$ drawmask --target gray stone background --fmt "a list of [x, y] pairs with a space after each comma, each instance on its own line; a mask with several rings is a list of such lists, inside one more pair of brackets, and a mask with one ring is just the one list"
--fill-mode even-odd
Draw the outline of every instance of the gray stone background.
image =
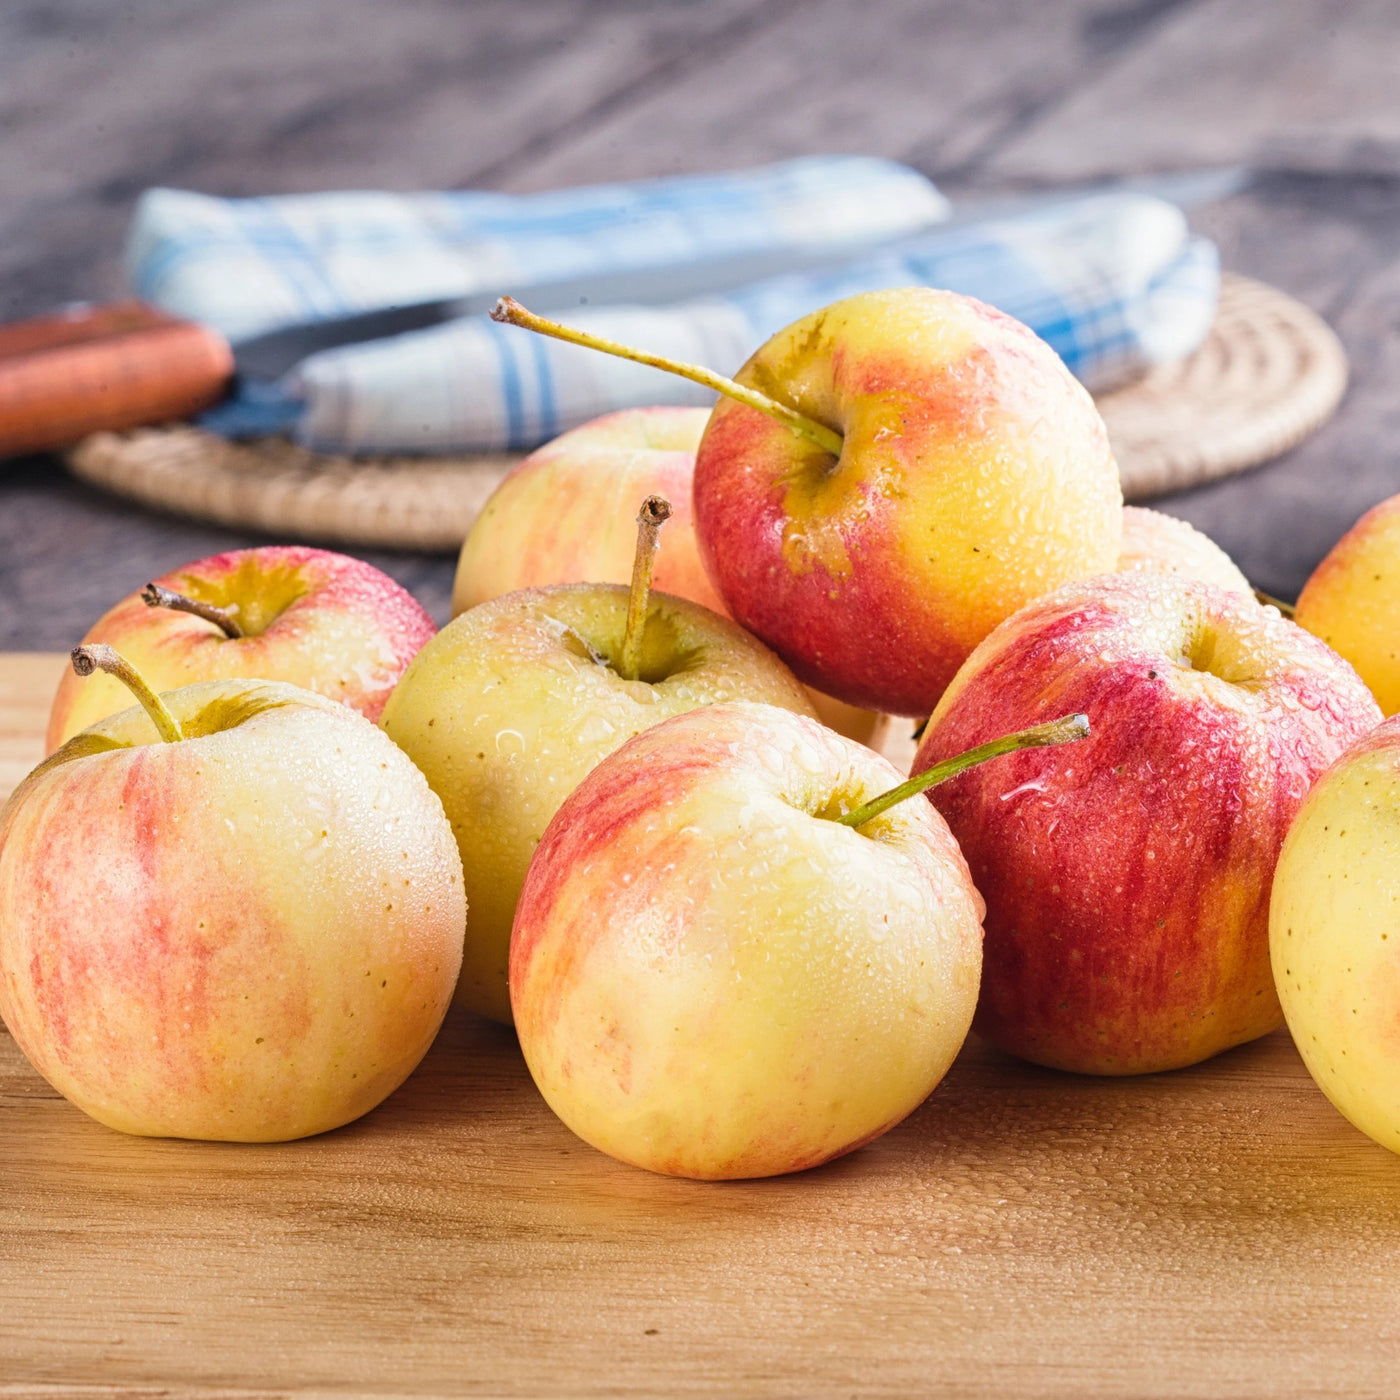
[[[368, 186], [403, 189], [477, 185], [508, 190], [734, 166], [818, 151], [866, 151], [912, 162], [956, 197], [997, 195], [1116, 177], [1247, 163], [1259, 173], [1247, 191], [1192, 212], [1196, 226], [1220, 241], [1225, 267], [1275, 283], [1321, 312], [1341, 334], [1352, 360], [1353, 382], [1337, 419], [1289, 456], [1256, 472], [1158, 503], [1213, 534], [1261, 588], [1292, 598], [1316, 561], [1365, 508], [1400, 488], [1400, 0], [670, 0], [0, 0], [0, 318], [37, 314], [68, 300], [121, 295], [118, 255], [134, 197], [155, 182], [233, 195]], [[190, 524], [127, 505], [70, 480], [53, 459], [0, 462], [0, 649], [66, 649], [113, 600], [160, 572], [214, 550], [261, 542], [258, 535]], [[441, 555], [365, 554], [413, 589], [441, 622], [447, 615], [453, 560]]]

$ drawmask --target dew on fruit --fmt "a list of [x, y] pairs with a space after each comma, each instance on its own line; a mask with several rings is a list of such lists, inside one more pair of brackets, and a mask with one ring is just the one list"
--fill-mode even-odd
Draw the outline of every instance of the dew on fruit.
[[1029, 780], [1010, 790], [1001, 794], [998, 800], [1007, 801], [1026, 793], [1042, 793], [1046, 791], [1047, 779], [1043, 778]]
[[574, 731], [575, 742], [584, 745], [598, 745], [608, 742], [617, 732], [617, 727], [606, 716], [595, 711], [586, 715], [581, 723]]

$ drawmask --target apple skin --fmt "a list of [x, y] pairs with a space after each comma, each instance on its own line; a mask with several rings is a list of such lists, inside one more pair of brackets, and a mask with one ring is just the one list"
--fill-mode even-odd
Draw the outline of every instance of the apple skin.
[[554, 1111], [583, 1139], [622, 1161], [668, 1175], [713, 1179], [767, 1176], [812, 1167], [869, 1142], [912, 1112], [941, 1080], [966, 1036], [978, 992], [982, 902], [944, 822], [921, 800], [905, 802], [856, 831], [826, 819], [894, 787], [901, 777], [887, 761], [809, 720], [765, 705], [720, 705], [676, 717], [634, 739], [594, 769], [556, 814], [530, 868], [516, 917], [510, 952], [510, 987], [521, 1047], [536, 1083]]
[[0, 1013], [23, 1051], [48, 1082], [97, 1121], [130, 1134], [239, 1141], [279, 1141], [324, 1132], [369, 1112], [407, 1077], [434, 1040], [458, 973], [464, 912], [460, 860], [440, 804], [412, 764], [370, 722], [344, 706], [284, 684], [216, 680], [164, 695], [188, 737], [162, 744], [143, 711], [133, 708], [100, 722], [38, 766], [0, 812]]
[[509, 1024], [511, 1016], [507, 977], [511, 923], [527, 868], [541, 835], [561, 803], [595, 765], [631, 737], [676, 713], [728, 700], [762, 700], [811, 715], [807, 694], [778, 658], [728, 620], [690, 602], [653, 592], [649, 604], [640, 681], [624, 681], [606, 660], [622, 651], [629, 589], [610, 584], [577, 584], [522, 591], [489, 601], [453, 620], [415, 659], [386, 706], [380, 725], [420, 768], [443, 803], [460, 847], [468, 906], [458, 1001], [468, 1009]]
[[1235, 591], [1253, 593], [1248, 580], [1226, 552], [1208, 536], [1197, 530], [1186, 521], [1148, 508], [1125, 506], [1123, 510], [1123, 539], [1117, 571], [1163, 574], [1212, 584]]
[[1372, 691], [1386, 716], [1400, 712], [1400, 495], [1396, 495], [1371, 508], [1337, 543], [1312, 573], [1297, 601], [1296, 622], [1321, 638], [1352, 663]]
[[463, 544], [454, 584], [452, 607], [454, 616], [504, 593], [561, 583], [630, 581], [635, 547], [637, 506], [650, 494], [660, 494], [672, 504], [673, 514], [661, 533], [652, 586], [722, 613], [727, 612], [701, 561], [692, 526], [690, 500], [694, 455], [710, 413], [704, 408], [654, 407], [611, 413], [565, 433], [530, 454], [510, 472], [485, 505]]
[[[164, 587], [221, 607], [238, 606], [237, 616], [250, 635], [230, 640], [216, 624], [186, 613], [146, 605], [136, 591], [104, 614], [82, 640], [113, 645], [158, 693], [208, 679], [253, 678], [286, 682], [323, 694], [376, 720], [406, 665], [436, 630], [431, 618], [406, 590], [373, 566], [339, 553], [302, 546], [270, 546], [224, 553], [200, 560], [153, 580]], [[53, 702], [46, 739], [48, 753], [98, 720], [129, 707], [132, 696], [118, 681], [102, 673], [82, 680], [70, 671], [62, 679]]]
[[804, 682], [853, 705], [923, 718], [969, 653], [1005, 616], [1064, 582], [1115, 569], [1121, 542], [1121, 488], [1105, 430], [1092, 400], [1050, 348], [1023, 325], [970, 298], [923, 287], [858, 295], [803, 318], [760, 347], [735, 378], [840, 431], [846, 446], [838, 459], [758, 410], [724, 399], [715, 407], [699, 449], [694, 478], [695, 521], [703, 557], [734, 618], [774, 648]]
[[1313, 1078], [1338, 1110], [1355, 1126], [1392, 1152], [1400, 1152], [1400, 918], [1400, 822], [1400, 719], [1390, 719], [1350, 748], [1314, 786], [1289, 831], [1275, 873], [1270, 910], [1270, 940], [1273, 971], [1289, 1029]]
[[983, 986], [975, 1028], [988, 1039], [1024, 1059], [1057, 1068], [1104, 1074], [1135, 1074], [1186, 1066], [1274, 1029], [1282, 1018], [1268, 963], [1268, 898], [1275, 862], [1289, 824], [1316, 777], [1353, 741], [1378, 723], [1379, 711], [1352, 669], [1318, 640], [1242, 593], [1151, 575], [1107, 575], [1057, 591], [1007, 620], [974, 653], [936, 709], [914, 764], [915, 771], [995, 736], [1070, 712], [1087, 713], [1092, 734], [1061, 757], [1030, 750], [951, 780], [929, 793], [959, 842], [988, 905]]

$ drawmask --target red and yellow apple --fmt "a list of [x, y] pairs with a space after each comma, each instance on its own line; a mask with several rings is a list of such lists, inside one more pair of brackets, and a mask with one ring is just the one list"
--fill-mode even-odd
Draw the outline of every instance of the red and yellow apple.
[[704, 408], [656, 407], [613, 412], [563, 434], [520, 461], [489, 498], [463, 544], [454, 583], [452, 606], [454, 616], [493, 598], [525, 588], [580, 582], [626, 583], [631, 577], [635, 540], [632, 518], [636, 502], [651, 493], [666, 497], [674, 512], [660, 541], [653, 581], [658, 590], [693, 601], [720, 613], [726, 611], [700, 560], [691, 518], [691, 485], [695, 452], [710, 412]]
[[1311, 1075], [1348, 1121], [1393, 1152], [1400, 1152], [1400, 917], [1400, 719], [1391, 719], [1352, 746], [1315, 785], [1290, 828], [1278, 862], [1271, 899], [1270, 936], [1273, 972], [1288, 1026]]
[[[330, 697], [376, 720], [408, 662], [436, 630], [429, 615], [401, 586], [371, 565], [338, 553], [301, 546], [271, 546], [226, 553], [199, 560], [154, 581], [156, 586], [229, 614], [239, 636], [229, 636], [216, 621], [163, 606], [147, 606], [140, 591], [129, 595], [100, 618], [83, 640], [114, 645], [158, 692], [213, 678], [253, 678], [286, 682]], [[62, 680], [53, 703], [46, 740], [49, 752], [98, 720], [128, 707], [131, 697], [117, 680], [100, 674], [83, 681], [69, 672]]]
[[963, 661], [992, 628], [1026, 603], [1061, 584], [1116, 568], [1121, 544], [1121, 490], [1103, 423], [1090, 397], [1049, 347], [1022, 324], [972, 299], [924, 287], [855, 296], [803, 318], [767, 341], [735, 376], [740, 385], [759, 390], [837, 435], [830, 448], [750, 405], [723, 398], [714, 409], [697, 455], [694, 486], [695, 524], [706, 565], [735, 619], [778, 651], [803, 681], [856, 706], [922, 717], [928, 714]]
[[75, 1105], [106, 1125], [134, 1134], [247, 1141], [286, 1140], [335, 1128], [369, 1111], [400, 1084], [427, 1051], [449, 1003], [460, 961], [464, 904], [459, 856], [440, 803], [410, 761], [367, 720], [348, 708], [289, 685], [227, 679], [179, 689], [162, 697], [178, 732], [164, 741], [141, 708], [127, 708], [69, 741], [24, 780], [0, 813], [0, 1015], [37, 1070]]
[[[667, 498], [674, 512], [662, 536], [653, 581], [660, 590], [727, 615], [727, 610], [705, 571], [694, 532], [691, 504], [694, 459], [710, 410], [679, 407], [631, 409], [607, 415], [557, 437], [518, 464], [489, 499], [463, 544], [453, 589], [453, 616], [508, 592], [565, 583], [627, 583], [631, 576], [634, 546], [630, 506], [649, 493]], [[812, 702], [823, 723], [860, 742], [878, 746], [886, 728], [883, 717], [811, 690]]]
[[1314, 637], [1242, 593], [1160, 576], [1111, 574], [1061, 589], [1008, 619], [975, 651], [934, 712], [915, 762], [916, 771], [987, 738], [1073, 709], [1088, 714], [1093, 735], [1058, 762], [1031, 751], [953, 779], [930, 794], [958, 840], [988, 905], [983, 986], [975, 1027], [990, 1041], [1026, 1059], [1057, 1068], [1108, 1074], [1139, 1073], [1185, 1066], [1274, 1029], [1282, 1018], [1268, 962], [1269, 888], [1283, 836], [1316, 777], [1351, 743], [1377, 723], [1380, 712], [1349, 665]]
[[1400, 711], [1400, 498], [1400, 494], [1375, 505], [1339, 540], [1309, 578], [1297, 602], [1295, 615], [1297, 623], [1321, 638], [1351, 662], [1371, 690], [1386, 716]]
[[577, 584], [516, 592], [480, 605], [452, 620], [414, 660], [384, 710], [382, 727], [422, 770], [447, 811], [462, 855], [468, 904], [459, 1001], [472, 1010], [507, 1023], [510, 1019], [507, 968], [511, 924], [525, 873], [541, 836], [560, 804], [597, 763], [639, 732], [683, 711], [731, 700], [762, 700], [810, 715], [806, 693], [774, 654], [731, 622], [688, 601], [653, 592], [647, 609], [638, 676], [629, 680], [619, 671], [629, 604], [629, 589], [612, 584]]
[[1123, 510], [1123, 538], [1117, 569], [1121, 572], [1140, 572], [1161, 574], [1213, 584], [1230, 590], [1251, 593], [1251, 588], [1245, 576], [1220, 546], [1186, 521], [1148, 508], [1125, 506]]
[[881, 757], [801, 716], [763, 705], [720, 705], [687, 713], [649, 729], [596, 766], [555, 815], [528, 870], [510, 946], [510, 991], [521, 1048], [542, 1095], [574, 1133], [623, 1161], [666, 1174], [709, 1179], [766, 1176], [811, 1167], [854, 1149], [897, 1124], [937, 1086], [964, 1040], [977, 996], [982, 903], [946, 825], [919, 797], [852, 829], [834, 819], [899, 783], [900, 775]]

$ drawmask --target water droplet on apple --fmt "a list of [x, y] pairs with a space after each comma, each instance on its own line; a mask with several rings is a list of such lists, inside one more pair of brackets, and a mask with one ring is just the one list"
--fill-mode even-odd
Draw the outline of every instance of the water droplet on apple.
[[604, 715], [595, 711], [586, 715], [575, 731], [575, 740], [582, 745], [602, 744], [616, 734], [616, 726]]

